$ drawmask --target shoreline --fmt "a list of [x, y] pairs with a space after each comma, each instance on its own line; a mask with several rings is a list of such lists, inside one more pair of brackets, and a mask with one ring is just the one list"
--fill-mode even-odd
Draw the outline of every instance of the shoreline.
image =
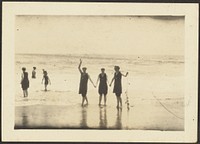
[[[130, 110], [127, 110], [125, 103], [122, 109], [118, 109], [113, 105], [109, 105], [100, 107], [96, 104], [90, 104], [87, 106], [82, 107], [81, 104], [71, 105], [42, 105], [42, 104], [23, 106], [15, 106], [15, 124], [14, 128], [17, 130], [28, 129], [64, 129], [68, 130], [72, 129], [85, 130], [145, 130], [168, 131], [184, 131], [184, 119], [179, 119], [165, 110], [156, 100], [154, 101], [146, 99], [147, 100], [137, 100], [134, 102], [134, 106], [130, 107]], [[177, 113], [180, 117], [184, 117], [184, 109], [183, 100], [168, 100], [164, 102], [171, 110]], [[178, 101], [179, 101], [179, 104], [174, 105]]]

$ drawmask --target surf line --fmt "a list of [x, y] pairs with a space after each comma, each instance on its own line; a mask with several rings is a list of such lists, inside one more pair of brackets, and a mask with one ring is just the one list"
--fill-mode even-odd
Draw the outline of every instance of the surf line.
[[152, 93], [153, 97], [158, 101], [163, 108], [173, 115], [177, 118], [183, 120], [184, 118], [178, 116], [171, 111], [164, 105], [158, 100], [160, 99], [157, 99], [155, 95], [153, 93], [152, 91]]

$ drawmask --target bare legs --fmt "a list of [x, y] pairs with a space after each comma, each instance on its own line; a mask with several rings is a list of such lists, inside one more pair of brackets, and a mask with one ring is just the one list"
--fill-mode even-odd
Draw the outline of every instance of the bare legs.
[[[117, 102], [117, 108], [122, 107], [122, 101], [121, 94], [116, 94]], [[119, 105], [120, 105], [120, 106], [119, 107]]]
[[[102, 94], [100, 94], [99, 99], [99, 105], [101, 105], [102, 98]], [[106, 95], [104, 95], [104, 105], [106, 105]]]
[[101, 105], [102, 95], [100, 95], [99, 98], [99, 105]]
[[107, 101], [106, 95], [104, 95], [104, 105], [106, 105], [106, 99]]
[[45, 91], [47, 91], [47, 84], [45, 84]]
[[28, 97], [28, 90], [23, 90], [23, 93], [24, 97]]
[[28, 90], [26, 90], [26, 95], [28, 98]]
[[86, 95], [82, 95], [82, 105], [83, 107], [85, 100], [87, 105], [88, 104], [88, 100]]
[[23, 92], [24, 97], [26, 97], [26, 91], [24, 89]]

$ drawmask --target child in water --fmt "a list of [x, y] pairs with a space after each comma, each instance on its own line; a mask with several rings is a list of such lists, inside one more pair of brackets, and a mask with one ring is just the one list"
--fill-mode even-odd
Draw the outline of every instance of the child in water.
[[50, 81], [50, 80], [47, 74], [47, 71], [44, 71], [43, 73], [44, 75], [42, 81], [42, 85], [43, 83], [43, 79], [44, 81], [45, 91], [47, 91], [47, 85], [52, 83]]
[[94, 87], [96, 87], [90, 77], [88, 73], [86, 73], [87, 68], [85, 67], [84, 66], [81, 71], [81, 67], [82, 61], [80, 58], [80, 63], [78, 67], [79, 71], [81, 75], [79, 89], [79, 94], [83, 95], [82, 96], [82, 105], [83, 107], [85, 100], [87, 105], [88, 103], [87, 95], [87, 91], [88, 79], [89, 79], [91, 83], [92, 83]]
[[119, 108], [119, 103], [122, 108], [122, 98], [121, 100], [122, 87], [121, 80], [122, 76], [127, 77], [128, 73], [129, 72], [125, 73], [127, 74], [125, 75], [120, 72], [120, 68], [119, 66], [115, 66], [114, 69], [115, 71], [114, 76], [110, 84], [111, 87], [113, 80], [114, 82], [113, 94], [114, 93], [115, 93], [117, 100], [117, 108]]
[[28, 90], [27, 89], [29, 88], [29, 84], [28, 73], [27, 74], [26, 69], [24, 66], [22, 69], [23, 72], [21, 76], [21, 85], [23, 92], [24, 97], [28, 97]]
[[104, 95], [104, 105], [106, 105], [106, 97], [108, 89], [107, 82], [107, 76], [105, 72], [105, 68], [101, 68], [101, 72], [98, 76], [98, 77], [97, 81], [96, 86], [100, 80], [98, 91], [99, 95], [99, 105], [101, 105], [102, 95]]

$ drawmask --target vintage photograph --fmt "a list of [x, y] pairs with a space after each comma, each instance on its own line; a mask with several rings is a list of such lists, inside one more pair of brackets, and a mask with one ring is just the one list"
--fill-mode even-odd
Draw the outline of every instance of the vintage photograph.
[[15, 85], [15, 89], [14, 114], [15, 122], [13, 126], [15, 130], [28, 129], [74, 129], [87, 130], [91, 129], [102, 130], [144, 130], [167, 131], [184, 131], [185, 115], [185, 70], [185, 16], [167, 15], [151, 16], [139, 15], [61, 15], [15, 15], [14, 43], [15, 77], [14, 81]]
[[2, 119], [1, 129], [2, 133], [2, 141], [13, 142], [120, 142], [150, 142], [168, 143], [172, 142], [189, 143], [197, 141], [198, 121], [198, 22], [198, 4], [187, 3], [183, 4], [167, 3], [133, 3], [69, 2], [2, 2], [2, 109], [1, 113]]

